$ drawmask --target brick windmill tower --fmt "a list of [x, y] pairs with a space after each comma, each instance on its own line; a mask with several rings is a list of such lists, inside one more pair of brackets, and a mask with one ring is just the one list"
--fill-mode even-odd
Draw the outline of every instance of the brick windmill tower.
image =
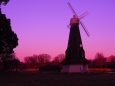
[[79, 24], [82, 26], [88, 37], [89, 35], [89, 34], [86, 28], [83, 23], [80, 19], [87, 15], [89, 13], [85, 12], [86, 13], [82, 14], [82, 17], [78, 18], [77, 14], [76, 13], [69, 2], [68, 1], [68, 5], [72, 11], [74, 15], [73, 14], [73, 18], [70, 19], [70, 32], [69, 36], [68, 45], [66, 51], [66, 57], [62, 62], [63, 66], [63, 70], [62, 68], [61, 72], [70, 72], [68, 73], [77, 72], [88, 72], [88, 64], [87, 66], [88, 61], [85, 57], [85, 51], [84, 51], [81, 37], [79, 28]]

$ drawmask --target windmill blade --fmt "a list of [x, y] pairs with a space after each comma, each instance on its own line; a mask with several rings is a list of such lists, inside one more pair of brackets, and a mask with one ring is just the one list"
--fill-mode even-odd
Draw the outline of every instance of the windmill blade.
[[79, 16], [79, 18], [80, 20], [89, 14], [87, 10], [86, 12]]
[[[89, 38], [90, 35], [82, 21], [79, 21], [79, 22], [83, 28]], [[74, 15], [78, 18], [78, 16], [74, 10], [71, 4], [69, 2], [67, 3]]]
[[68, 3], [67, 3], [74, 15], [78, 18], [78, 16], [71, 5], [69, 1]]
[[89, 38], [90, 35], [83, 22], [81, 20], [80, 23], [87, 35]]

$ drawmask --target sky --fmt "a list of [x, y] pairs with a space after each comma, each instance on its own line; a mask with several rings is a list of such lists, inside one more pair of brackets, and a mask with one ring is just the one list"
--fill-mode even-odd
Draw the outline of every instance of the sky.
[[54, 57], [60, 54], [65, 54], [65, 50], [67, 49], [67, 46], [69, 34], [69, 28], [67, 27], [69, 24], [70, 19], [73, 15], [72, 11], [70, 9], [67, 4], [67, 2], [70, 2], [76, 12], [79, 16], [85, 12], [88, 11], [89, 14], [81, 20], [85, 25], [90, 34], [90, 37], [88, 37], [81, 26], [79, 26], [82, 39], [83, 45], [85, 51], [85, 55], [87, 59], [94, 59], [95, 55], [99, 52], [104, 54], [105, 58], [111, 55], [115, 55], [115, 27], [115, 0], [10, 0], [10, 1], [6, 6], [2, 6], [2, 13], [6, 14], [7, 18], [11, 19], [11, 25], [12, 29], [17, 35], [19, 39], [19, 44], [14, 50], [17, 58], [19, 58], [22, 62], [24, 59], [24, 57], [28, 56], [43, 54], [48, 54]]

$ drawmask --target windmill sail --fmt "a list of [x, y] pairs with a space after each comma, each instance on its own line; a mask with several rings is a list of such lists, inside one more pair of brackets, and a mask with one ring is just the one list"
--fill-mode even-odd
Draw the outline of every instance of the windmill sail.
[[75, 13], [75, 15], [78, 19], [78, 16], [69, 2], [67, 3], [73, 13], [74, 15]]
[[89, 14], [87, 10], [86, 12], [79, 16], [79, 18], [80, 20]]
[[[90, 35], [82, 21], [80, 19], [80, 23], [87, 35], [89, 38]], [[78, 18], [78, 16], [69, 2], [67, 3], [74, 15]]]
[[90, 35], [83, 22], [81, 20], [80, 23], [87, 35], [89, 38]]

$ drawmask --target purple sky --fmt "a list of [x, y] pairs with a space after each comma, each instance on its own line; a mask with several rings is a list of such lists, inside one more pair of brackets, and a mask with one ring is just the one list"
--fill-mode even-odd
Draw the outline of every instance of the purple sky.
[[91, 35], [92, 36], [88, 37], [87, 36], [81, 27], [80, 28], [83, 43], [84, 49], [86, 53], [86, 58], [89, 59], [93, 59], [95, 55], [97, 52], [101, 52], [107, 57], [111, 55], [115, 55], [115, 4], [115, 0], [11, 0], [10, 1], [6, 6], [2, 6], [2, 12], [8, 16], [6, 17], [11, 19], [11, 25], [14, 32], [18, 35], [19, 41], [19, 45], [14, 50], [17, 56], [22, 62], [25, 56], [33, 56], [31, 55], [36, 54], [38, 55], [42, 53], [46, 53], [51, 55], [53, 57], [57, 56], [59, 54], [64, 54], [67, 47], [69, 33], [69, 29], [67, 27], [68, 24], [70, 19], [73, 15], [67, 4], [68, 1], [71, 3], [78, 15], [80, 15], [88, 10], [89, 14], [89, 15], [82, 19], [82, 20], [87, 28]]

